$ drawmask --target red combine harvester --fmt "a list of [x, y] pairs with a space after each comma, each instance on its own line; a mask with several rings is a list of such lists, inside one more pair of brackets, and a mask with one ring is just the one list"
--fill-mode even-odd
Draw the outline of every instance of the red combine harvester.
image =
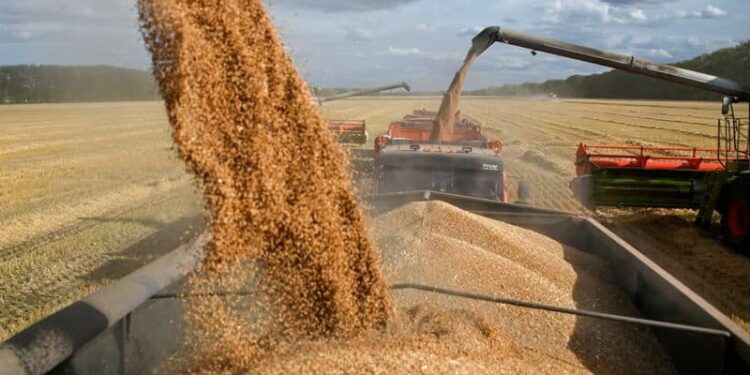
[[[328, 128], [337, 138], [340, 143], [363, 144], [367, 142], [368, 138], [368, 133], [366, 129], [366, 124], [365, 120], [350, 120], [328, 119]], [[403, 88], [408, 92], [411, 87], [405, 82], [401, 82], [395, 84], [387, 85], [369, 89], [354, 91], [346, 93], [317, 99], [320, 104], [331, 101], [376, 93], [388, 90]]]
[[344, 120], [332, 119], [327, 122], [328, 130], [336, 135], [337, 139], [340, 143], [344, 143], [363, 144], [367, 142], [368, 138], [368, 133], [366, 129], [366, 120]]
[[497, 27], [488, 27], [473, 39], [475, 49], [483, 51], [495, 42], [505, 43], [531, 49], [535, 56], [537, 50], [714, 92], [723, 95], [722, 116], [717, 122], [717, 148], [642, 147], [638, 146], [580, 145], [577, 152], [576, 167], [578, 177], [570, 185], [579, 200], [590, 209], [600, 206], [685, 208], [698, 210], [696, 225], [709, 226], [716, 210], [721, 216], [721, 226], [724, 240], [731, 247], [746, 251], [750, 249], [750, 119], [735, 117], [733, 103], [750, 102], [750, 86], [722, 78], [673, 66], [655, 63], [629, 56], [594, 49]]
[[436, 143], [429, 141], [437, 112], [422, 110], [416, 110], [399, 121], [391, 123], [387, 132], [375, 139], [375, 158], [374, 163], [375, 191], [380, 193], [429, 190], [482, 198], [505, 202], [508, 198], [507, 181], [504, 170], [503, 160], [500, 154], [502, 147], [500, 141], [489, 138], [482, 134], [480, 125], [475, 121], [458, 113], [455, 119], [452, 141]]

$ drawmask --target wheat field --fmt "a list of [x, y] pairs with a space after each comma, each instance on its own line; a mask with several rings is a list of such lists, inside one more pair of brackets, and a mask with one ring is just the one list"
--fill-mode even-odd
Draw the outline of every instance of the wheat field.
[[[191, 177], [173, 150], [168, 123], [161, 102], [137, 103], [69, 104], [0, 106], [0, 244], [0, 341], [40, 318], [121, 277], [173, 248], [202, 229], [205, 221], [202, 204]], [[518, 181], [524, 179], [531, 183], [534, 205], [593, 215], [610, 227], [746, 328], [750, 328], [750, 259], [731, 252], [717, 243], [714, 232], [705, 232], [691, 227], [693, 213], [686, 210], [634, 210], [612, 209], [586, 213], [569, 192], [568, 183], [575, 176], [574, 157], [578, 142], [714, 147], [714, 134], [721, 103], [570, 100], [553, 101], [486, 98], [462, 98], [461, 111], [482, 122], [486, 133], [502, 140], [512, 199]], [[366, 120], [371, 135], [383, 133], [389, 123], [418, 108], [437, 109], [439, 97], [380, 97], [351, 99], [324, 104], [321, 111], [329, 118]]]
[[0, 106], [0, 253], [0, 340], [14, 332], [130, 272], [158, 256], [179, 246], [179, 236], [186, 236], [192, 226], [199, 230], [202, 224], [202, 204], [189, 176], [173, 151], [162, 103], [127, 103], [123, 104], [80, 104]]

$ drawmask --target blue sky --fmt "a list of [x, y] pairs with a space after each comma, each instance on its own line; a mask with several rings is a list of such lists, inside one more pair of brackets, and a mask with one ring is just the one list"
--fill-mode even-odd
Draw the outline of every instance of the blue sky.
[[[441, 89], [446, 87], [465, 53], [472, 35], [484, 26], [498, 25], [663, 62], [677, 61], [750, 39], [750, 0], [454, 0], [269, 0], [269, 10], [301, 72], [308, 81], [317, 86], [367, 86], [406, 80], [417, 89]], [[106, 64], [147, 69], [149, 61], [138, 33], [134, 0], [3, 0], [0, 6], [0, 64]], [[482, 56], [468, 77], [467, 88], [542, 80], [604, 71], [598, 67], [543, 54], [533, 57], [524, 49], [496, 44]]]

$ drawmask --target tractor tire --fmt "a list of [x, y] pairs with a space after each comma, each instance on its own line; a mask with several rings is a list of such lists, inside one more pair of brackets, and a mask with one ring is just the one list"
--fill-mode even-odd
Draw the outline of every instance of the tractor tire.
[[732, 248], [743, 253], [750, 254], [750, 193], [736, 189], [732, 189], [728, 194], [726, 198], [724, 209], [721, 215], [721, 229], [725, 243]]

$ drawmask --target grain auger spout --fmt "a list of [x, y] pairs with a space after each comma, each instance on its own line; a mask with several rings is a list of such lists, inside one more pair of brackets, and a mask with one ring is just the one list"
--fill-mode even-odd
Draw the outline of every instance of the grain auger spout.
[[541, 51], [560, 56], [609, 67], [637, 74], [677, 83], [718, 93], [731, 98], [733, 102], [750, 102], [750, 86], [728, 79], [665, 64], [661, 64], [618, 53], [609, 52], [543, 37], [533, 35], [496, 26], [486, 28], [473, 38], [472, 43], [476, 51], [480, 54], [496, 42], [523, 47], [534, 51]]
[[388, 90], [398, 89], [402, 88], [408, 92], [412, 89], [407, 82], [403, 81], [398, 83], [371, 88], [370, 89], [358, 90], [336, 95], [331, 96], [327, 97], [319, 98], [320, 103], [337, 100], [358, 96], [362, 96], [366, 95], [380, 92]]

